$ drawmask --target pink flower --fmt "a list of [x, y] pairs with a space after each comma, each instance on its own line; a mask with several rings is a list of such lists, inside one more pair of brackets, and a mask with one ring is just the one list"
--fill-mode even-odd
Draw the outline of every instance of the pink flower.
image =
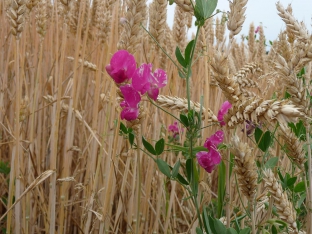
[[166, 72], [161, 69], [156, 69], [153, 74], [152, 71], [152, 64], [143, 64], [138, 68], [137, 68], [132, 77], [132, 84], [134, 88], [142, 94], [146, 93], [146, 91], [151, 99], [156, 100], [158, 96], [159, 92], [159, 88], [160, 88], [164, 87], [167, 83], [167, 76]]
[[233, 106], [227, 101], [225, 101], [222, 105], [220, 111], [219, 109], [218, 115], [217, 117], [219, 121], [221, 126], [224, 126], [225, 124], [225, 123], [223, 119], [225, 114], [227, 114], [228, 110]]
[[219, 152], [217, 151], [216, 147], [209, 149], [209, 152], [203, 151], [198, 152], [196, 155], [198, 162], [200, 165], [202, 167], [210, 174], [221, 161], [221, 157]]
[[136, 68], [136, 62], [134, 56], [127, 51], [125, 50], [118, 50], [112, 57], [110, 62], [111, 63], [106, 66], [106, 70], [109, 75], [113, 78], [115, 82], [119, 84], [131, 78]]
[[204, 148], [205, 146], [208, 150], [209, 149], [211, 145], [215, 145], [214, 146], [219, 144], [223, 141], [224, 137], [224, 132], [220, 130], [218, 131], [214, 134], [208, 138], [206, 140], [204, 144]]
[[120, 105], [123, 109], [121, 113], [121, 119], [125, 119], [129, 121], [134, 120], [138, 117], [139, 113], [139, 102], [141, 101], [141, 97], [140, 95], [131, 85], [127, 84], [128, 85], [121, 86], [120, 89], [124, 97], [124, 101], [121, 102]]
[[183, 129], [180, 129], [178, 126], [178, 122], [176, 121], [171, 125], [169, 125], [168, 130], [173, 133], [173, 138], [174, 138], [178, 135], [179, 135], [180, 130], [182, 133], [183, 131]]
[[255, 34], [257, 34], [259, 32], [260, 28], [260, 26], [257, 26], [256, 31], [255, 29]]
[[205, 140], [204, 147], [206, 147], [209, 151], [210, 152], [202, 151], [198, 152], [196, 155], [198, 162], [202, 168], [203, 167], [208, 173], [211, 173], [214, 169], [221, 161], [221, 156], [218, 150], [217, 149], [217, 145], [221, 143], [223, 141], [224, 135], [223, 131], [218, 131], [210, 137]]

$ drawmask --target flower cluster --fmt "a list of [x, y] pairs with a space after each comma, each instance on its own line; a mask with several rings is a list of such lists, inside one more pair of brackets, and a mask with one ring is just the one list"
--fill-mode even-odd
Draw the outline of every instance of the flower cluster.
[[156, 101], [159, 93], [159, 88], [164, 87], [167, 83], [167, 77], [166, 72], [161, 69], [157, 69], [152, 73], [152, 64], [143, 64], [137, 68], [136, 63], [134, 56], [125, 50], [118, 50], [112, 57], [110, 63], [106, 67], [107, 72], [113, 79], [117, 84], [121, 84], [128, 81], [132, 80], [132, 84], [127, 84], [120, 86], [121, 93], [123, 94], [124, 100], [119, 104], [123, 109], [121, 113], [121, 119], [125, 119], [129, 121], [134, 120], [138, 117], [139, 113], [139, 104], [141, 100], [141, 95], [147, 93], [149, 97]]
[[168, 126], [168, 129], [171, 134], [172, 132], [172, 138], [175, 139], [179, 136], [180, 132], [183, 132], [183, 128], [179, 128], [178, 123], [176, 120], [173, 124]]
[[221, 156], [217, 148], [218, 145], [223, 141], [224, 135], [223, 131], [220, 130], [205, 140], [204, 147], [208, 149], [209, 150], [208, 152], [204, 151], [201, 151], [196, 154], [197, 159], [200, 166], [204, 168], [208, 173], [211, 173], [217, 164], [218, 165], [221, 161]]

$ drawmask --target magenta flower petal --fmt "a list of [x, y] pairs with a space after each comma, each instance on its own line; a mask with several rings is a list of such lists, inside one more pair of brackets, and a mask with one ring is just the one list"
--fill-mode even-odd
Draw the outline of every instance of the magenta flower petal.
[[218, 117], [217, 115], [218, 121], [219, 121], [221, 126], [224, 126], [225, 124], [224, 119], [223, 121], [224, 117], [224, 116], [232, 106], [228, 101], [225, 101], [222, 105], [218, 113]]
[[153, 72], [153, 77], [154, 79], [153, 84], [157, 86], [159, 88], [160, 88], [164, 87], [167, 83], [167, 75], [165, 71], [161, 69], [156, 69], [154, 73]]
[[159, 94], [159, 89], [157, 88], [152, 88], [148, 90], [147, 93], [149, 97], [156, 101]]
[[164, 87], [167, 83], [167, 77], [166, 72], [161, 69], [156, 69], [154, 73], [152, 73], [152, 64], [143, 64], [138, 68], [137, 68], [133, 75], [132, 82], [133, 87], [142, 94], [146, 93], [146, 91], [151, 99], [156, 100], [158, 96], [159, 92], [159, 88], [160, 88]]
[[123, 109], [121, 113], [121, 119], [125, 119], [129, 121], [133, 120], [137, 118], [139, 114], [139, 103], [141, 100], [140, 94], [130, 85], [128, 83], [127, 85], [121, 86], [120, 89], [124, 97], [124, 101], [121, 102], [120, 105]]
[[211, 146], [220, 144], [223, 141], [224, 137], [224, 132], [221, 130], [218, 131], [214, 134], [208, 138], [206, 140], [204, 144], [204, 148], [205, 147], [208, 149], [212, 148], [211, 147]]
[[111, 63], [106, 66], [106, 70], [109, 75], [113, 78], [116, 83], [122, 83], [127, 80], [131, 78], [136, 68], [136, 62], [134, 56], [127, 51], [125, 50], [118, 50], [112, 57], [110, 62]]
[[211, 173], [214, 169], [221, 161], [221, 156], [219, 152], [217, 151], [215, 147], [212, 147], [209, 152], [201, 151], [196, 154], [197, 159], [200, 166], [204, 168], [208, 173]]
[[129, 107], [133, 107], [133, 108], [137, 107], [139, 102], [141, 101], [141, 97], [140, 95], [131, 85], [127, 84], [128, 85], [121, 86], [120, 89], [124, 97], [124, 101], [126, 102]]
[[133, 108], [127, 107], [123, 109], [121, 113], [121, 119], [125, 119], [129, 121], [135, 120], [138, 117], [139, 113], [139, 109], [137, 108]]
[[142, 94], [146, 93], [149, 89], [150, 91], [151, 82], [150, 84], [151, 77], [152, 65], [150, 64], [143, 64], [138, 68], [136, 69], [133, 75], [132, 80], [132, 84], [135, 90], [139, 91]]

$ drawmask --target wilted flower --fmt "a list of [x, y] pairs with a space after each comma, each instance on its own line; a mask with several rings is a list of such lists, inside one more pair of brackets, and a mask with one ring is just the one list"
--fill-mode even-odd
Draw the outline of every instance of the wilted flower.
[[167, 75], [165, 71], [161, 69], [156, 69], [153, 74], [152, 71], [152, 64], [143, 64], [138, 68], [137, 68], [133, 75], [132, 80], [132, 84], [134, 88], [142, 94], [146, 93], [147, 92], [149, 97], [155, 100], [157, 99], [159, 92], [159, 88], [160, 88], [164, 87], [167, 83]]
[[232, 106], [230, 103], [231, 102], [225, 101], [222, 105], [218, 113], [218, 117], [217, 115], [218, 121], [219, 121], [221, 126], [224, 126], [225, 124], [224, 119], [223, 121], [224, 117], [224, 116]]
[[115, 82], [119, 84], [131, 78], [136, 68], [136, 62], [134, 56], [127, 51], [125, 50], [118, 50], [112, 57], [110, 62], [111, 63], [106, 66], [106, 70], [109, 75], [113, 78]]
[[141, 101], [141, 97], [140, 95], [131, 85], [127, 84], [128, 85], [121, 86], [120, 89], [124, 97], [124, 101], [121, 102], [120, 105], [123, 109], [121, 113], [121, 119], [125, 119], [129, 121], [133, 120], [137, 118], [139, 114], [139, 102]]
[[206, 139], [204, 146], [205, 147], [209, 150], [208, 152], [204, 151], [201, 151], [196, 154], [197, 159], [200, 166], [204, 168], [208, 173], [211, 173], [217, 164], [218, 165], [221, 161], [221, 156], [218, 150], [217, 149], [217, 145], [221, 143], [223, 141], [224, 135], [223, 131], [218, 131], [210, 137]]

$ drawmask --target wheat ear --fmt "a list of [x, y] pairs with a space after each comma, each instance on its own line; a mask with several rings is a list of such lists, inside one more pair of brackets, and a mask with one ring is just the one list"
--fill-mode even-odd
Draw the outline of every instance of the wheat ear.
[[258, 176], [257, 171], [257, 167], [255, 163], [255, 157], [252, 153], [252, 149], [248, 145], [247, 143], [241, 142], [237, 136], [233, 136], [232, 140], [232, 144], [231, 153], [235, 156], [234, 160], [235, 164], [235, 171], [238, 176], [239, 187], [243, 194], [248, 200], [251, 206], [250, 207], [253, 212], [253, 203], [256, 195], [257, 187], [257, 180]]
[[283, 191], [282, 187], [275, 177], [273, 173], [270, 169], [267, 169], [263, 172], [264, 176], [265, 188], [269, 191], [274, 200], [274, 204], [277, 209], [277, 212], [279, 216], [279, 218], [289, 224], [290, 227], [295, 230], [295, 233], [298, 233], [297, 228], [296, 217], [296, 213], [294, 209], [293, 205], [288, 199], [288, 197], [286, 191]]
[[[156, 101], [159, 106], [162, 107], [172, 110], [176, 110], [182, 113], [187, 113], [188, 109], [187, 99], [176, 97], [169, 96], [165, 95], [159, 95]], [[205, 114], [207, 114], [208, 119], [206, 119], [210, 122], [218, 122], [217, 118], [209, 108], [207, 109], [203, 107], [202, 108], [202, 119], [205, 119]], [[192, 110], [193, 109], [199, 113], [201, 108], [199, 103], [191, 101], [190, 105]]]
[[246, 5], [248, 1], [246, 0], [234, 0], [233, 2], [229, 1], [230, 11], [228, 15], [228, 19], [227, 26], [228, 30], [230, 30], [230, 39], [232, 38], [240, 32], [242, 28], [242, 26], [244, 22], [246, 17], [245, 18]]
[[303, 168], [304, 164], [306, 160], [305, 157], [305, 153], [303, 149], [303, 143], [299, 141], [297, 137], [295, 135], [289, 128], [289, 127], [284, 124], [280, 124], [280, 133], [282, 138], [284, 139], [286, 148], [286, 152], [288, 156], [289, 157], [300, 167], [298, 168]]

